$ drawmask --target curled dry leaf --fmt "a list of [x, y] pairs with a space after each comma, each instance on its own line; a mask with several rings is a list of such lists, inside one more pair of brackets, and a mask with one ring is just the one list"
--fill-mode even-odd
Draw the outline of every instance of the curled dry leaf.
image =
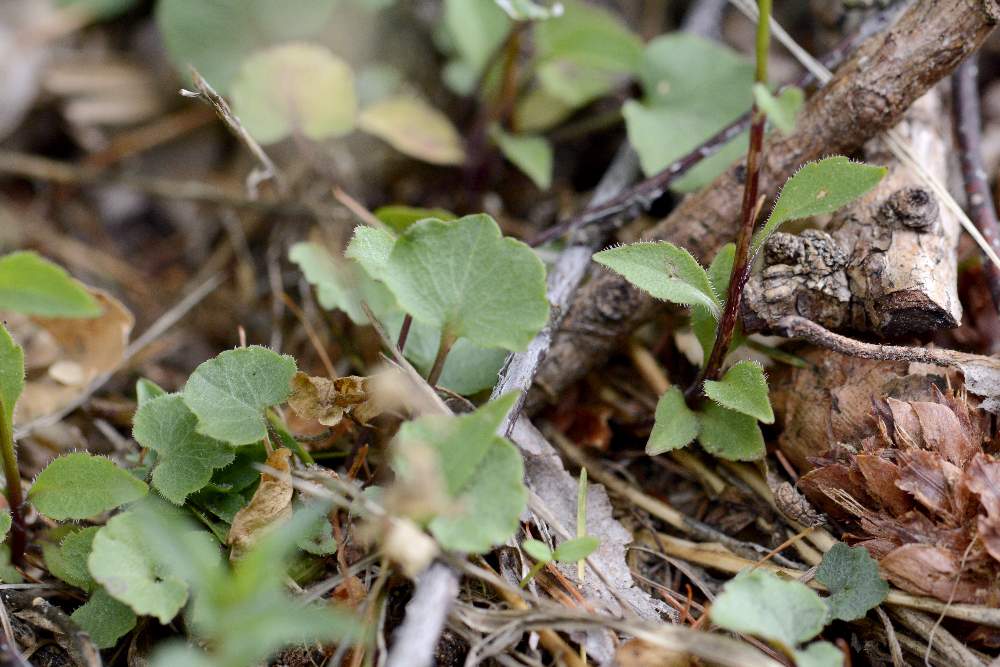
[[271, 452], [265, 464], [279, 474], [275, 475], [262, 471], [260, 484], [249, 503], [235, 514], [226, 542], [232, 547], [230, 556], [231, 560], [237, 560], [259, 540], [267, 531], [291, 517], [293, 490], [290, 472], [291, 451], [284, 447]]
[[31, 317], [3, 314], [3, 318], [9, 322], [14, 336], [25, 346], [28, 377], [14, 416], [15, 424], [21, 425], [62, 410], [83, 394], [91, 383], [104, 374], [114, 371], [123, 360], [134, 321], [132, 314], [121, 302], [102, 290], [89, 289], [103, 310], [100, 316], [88, 319]]
[[316, 420], [321, 424], [328, 426], [337, 426], [348, 414], [363, 425], [383, 412], [380, 402], [376, 400], [371, 378], [355, 376], [346, 376], [334, 379], [312, 376], [298, 371], [292, 381], [292, 393], [288, 400], [289, 405], [300, 418]]
[[437, 556], [440, 551], [436, 541], [424, 532], [412, 521], [400, 518], [390, 517], [381, 525], [382, 531], [381, 543], [385, 556], [398, 565], [404, 574], [409, 578], [414, 579], [429, 566]]
[[996, 586], [1000, 555], [1000, 461], [983, 450], [996, 436], [988, 415], [963, 395], [945, 394], [935, 389], [929, 401], [873, 397], [874, 412], [867, 422], [873, 434], [849, 444], [838, 444], [822, 457], [813, 457], [814, 468], [801, 478], [800, 487], [814, 504], [845, 524], [845, 536], [867, 548], [879, 561], [883, 574], [895, 585], [913, 594], [934, 596], [939, 600], [1000, 606], [1000, 590]]

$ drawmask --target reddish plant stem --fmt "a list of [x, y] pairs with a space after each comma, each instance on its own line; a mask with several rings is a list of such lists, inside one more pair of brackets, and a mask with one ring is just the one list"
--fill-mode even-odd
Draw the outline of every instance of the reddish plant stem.
[[[972, 220], [989, 244], [1000, 254], [1000, 224], [987, 180], [988, 176], [982, 161], [981, 115], [977, 82], [978, 67], [977, 56], [973, 54], [956, 70], [952, 78], [952, 82], [955, 134], [959, 150], [961, 168], [968, 201], [967, 206]], [[991, 261], [986, 261], [983, 268], [995, 307], [1000, 308], [1000, 270]]]
[[407, 313], [404, 317], [399, 334], [397, 342], [397, 347], [401, 355], [404, 351], [405, 347], [412, 324], [412, 316]]
[[741, 212], [741, 223], [736, 244], [735, 262], [731, 276], [725, 305], [719, 324], [718, 334], [710, 356], [704, 367], [701, 380], [716, 380], [720, 376], [722, 364], [729, 349], [738, 321], [743, 290], [749, 278], [751, 267], [750, 247], [756, 220], [757, 202], [764, 131], [767, 117], [755, 107], [747, 159], [747, 173]]
[[[689, 401], [700, 395], [704, 380], [716, 380], [720, 377], [723, 363], [728, 353], [738, 323], [743, 290], [749, 278], [752, 262], [750, 248], [756, 220], [761, 166], [763, 161], [763, 142], [767, 115], [754, 104], [750, 113], [752, 118], [746, 164], [746, 178], [741, 209], [741, 221], [737, 237], [734, 263], [730, 278], [727, 297], [712, 350], [697, 380], [684, 394]], [[772, 0], [757, 0], [760, 13], [757, 24], [755, 82], [766, 85], [768, 56], [770, 40], [770, 17]]]
[[437, 353], [431, 369], [428, 374], [427, 381], [432, 387], [436, 386], [444, 367], [447, 356], [456, 339], [453, 335], [442, 332]]

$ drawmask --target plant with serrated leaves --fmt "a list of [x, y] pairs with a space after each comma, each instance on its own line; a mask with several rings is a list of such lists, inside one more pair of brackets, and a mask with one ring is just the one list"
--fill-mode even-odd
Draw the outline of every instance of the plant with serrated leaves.
[[433, 457], [432, 468], [438, 471], [447, 505], [445, 509], [431, 516], [417, 517], [444, 548], [467, 553], [485, 553], [510, 538], [518, 528], [520, 515], [526, 504], [528, 493], [523, 481], [523, 461], [517, 448], [507, 439], [496, 434], [498, 427], [517, 399], [517, 393], [511, 393], [485, 404], [471, 413], [456, 416], [430, 415], [407, 422], [401, 427], [395, 441], [398, 455], [393, 464], [398, 477], [405, 484], [414, 473], [406, 463], [408, 455], [414, 448]]
[[481, 213], [447, 221], [433, 217], [407, 223], [399, 235], [377, 227], [358, 227], [346, 252], [347, 261], [337, 261], [316, 244], [296, 244], [289, 255], [301, 267], [307, 279], [316, 286], [321, 306], [343, 309], [357, 324], [369, 323], [361, 302], [394, 334], [399, 334], [399, 347], [415, 366], [427, 374], [428, 381], [467, 395], [494, 385], [506, 352], [524, 349], [548, 320], [549, 308], [545, 293], [545, 267], [531, 249], [519, 241], [503, 236], [494, 219]]
[[766, 570], [743, 571], [727, 583], [711, 607], [710, 616], [713, 623], [731, 631], [757, 636], [792, 658], [799, 667], [840, 667], [844, 662], [844, 655], [832, 644], [825, 641], [811, 641], [833, 620], [858, 620], [884, 600], [888, 592], [888, 584], [879, 577], [877, 564], [864, 547], [851, 548], [842, 543], [837, 543], [825, 554], [817, 572], [817, 578], [832, 594], [823, 598], [803, 583], [784, 579]]
[[[698, 385], [687, 393], [673, 386], [658, 400], [655, 423], [645, 451], [653, 455], [683, 447], [696, 439], [711, 454], [733, 460], [759, 459], [764, 453], [764, 441], [757, 422], [769, 424], [774, 421], [765, 374], [759, 364], [740, 360], [719, 377], [705, 377], [705, 371], [699, 376]], [[725, 299], [735, 272], [735, 246], [731, 244], [721, 250], [706, 270], [688, 251], [668, 242], [644, 242], [610, 249], [595, 254], [594, 259], [658, 299], [690, 307], [692, 327], [702, 347], [707, 364], [712, 360], [726, 307]], [[753, 239], [750, 250], [754, 255], [784, 222], [830, 213], [869, 191], [885, 175], [885, 169], [852, 162], [844, 157], [831, 157], [805, 166], [785, 184], [769, 217]], [[738, 331], [730, 331], [731, 341], [726, 353], [743, 343]]]

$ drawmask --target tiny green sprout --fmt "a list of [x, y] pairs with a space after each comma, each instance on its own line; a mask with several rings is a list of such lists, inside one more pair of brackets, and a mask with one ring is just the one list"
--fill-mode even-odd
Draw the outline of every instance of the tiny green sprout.
[[583, 560], [599, 547], [599, 539], [592, 536], [584, 536], [565, 541], [553, 550], [544, 543], [538, 540], [532, 539], [525, 540], [522, 544], [522, 549], [536, 561], [532, 567], [518, 585], [524, 589], [530, 581], [550, 562], [573, 563]]

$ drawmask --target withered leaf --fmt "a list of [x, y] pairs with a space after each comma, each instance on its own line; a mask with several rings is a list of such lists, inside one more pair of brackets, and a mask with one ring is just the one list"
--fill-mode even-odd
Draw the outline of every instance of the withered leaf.
[[935, 597], [942, 600], [952, 599], [960, 603], [981, 603], [989, 585], [982, 585], [966, 577], [960, 578], [960, 561], [954, 552], [939, 547], [922, 544], [906, 544], [892, 551], [881, 560], [880, 567], [890, 582], [905, 590]]
[[292, 393], [288, 400], [290, 406], [302, 419], [313, 419], [326, 426], [336, 426], [349, 414], [359, 422], [364, 424], [380, 414], [383, 410], [374, 395], [372, 384], [369, 378], [356, 376], [345, 376], [331, 380], [323, 377], [312, 376], [299, 372], [294, 377], [292, 383]]
[[986, 513], [980, 514], [977, 521], [979, 536], [989, 554], [995, 559], [1000, 561], [1000, 462], [996, 461], [984, 454], [979, 454], [973, 460], [967, 471], [966, 483], [970, 490], [979, 496], [980, 502]]
[[281, 448], [270, 453], [265, 464], [279, 474], [273, 475], [268, 472], [262, 472], [260, 483], [249, 504], [238, 511], [233, 520], [226, 542], [232, 547], [230, 558], [236, 561], [259, 540], [266, 532], [289, 518], [293, 514], [292, 505], [293, 489], [290, 472], [291, 449]]

